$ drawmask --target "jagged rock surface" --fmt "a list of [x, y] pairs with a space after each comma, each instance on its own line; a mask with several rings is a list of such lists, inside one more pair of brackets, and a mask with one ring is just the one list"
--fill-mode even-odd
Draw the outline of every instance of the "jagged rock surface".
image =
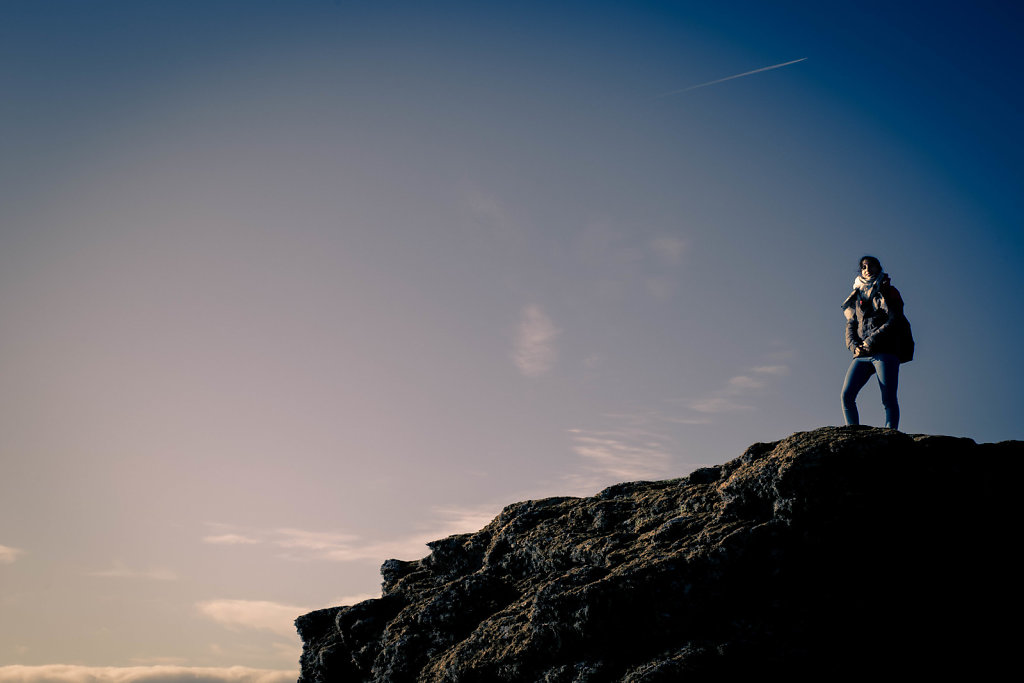
[[435, 541], [423, 560], [384, 562], [382, 597], [352, 606], [318, 610], [295, 621], [304, 645], [300, 683], [534, 681], [555, 682], [729, 680], [738, 675], [784, 675], [792, 679], [838, 680], [857, 675], [993, 674], [1006, 663], [1015, 663], [1019, 616], [1019, 488], [1024, 466], [1024, 442], [980, 444], [952, 437], [909, 435], [889, 430], [845, 427], [798, 433], [777, 443], [752, 445], [740, 458], [675, 480], [618, 484], [591, 498], [552, 498], [511, 504], [481, 531]]

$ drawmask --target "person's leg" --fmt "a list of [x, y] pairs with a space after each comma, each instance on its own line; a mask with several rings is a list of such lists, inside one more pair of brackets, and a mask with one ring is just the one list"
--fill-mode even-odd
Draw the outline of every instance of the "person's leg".
[[859, 425], [859, 416], [855, 401], [859, 392], [867, 382], [875, 371], [870, 358], [854, 358], [846, 375], [841, 395], [844, 416], [846, 425]]
[[899, 368], [900, 363], [896, 355], [887, 353], [875, 355], [873, 364], [876, 376], [879, 384], [886, 421], [885, 426], [894, 429], [898, 429], [900, 414], [897, 395]]

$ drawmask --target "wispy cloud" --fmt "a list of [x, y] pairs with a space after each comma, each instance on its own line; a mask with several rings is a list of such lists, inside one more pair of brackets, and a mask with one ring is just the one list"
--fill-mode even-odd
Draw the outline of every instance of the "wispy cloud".
[[686, 400], [685, 405], [691, 410], [707, 415], [753, 410], [754, 408], [747, 400], [760, 390], [767, 386], [770, 378], [780, 377], [788, 373], [788, 366], [776, 364], [753, 367], [726, 380], [723, 387], [704, 397]]
[[728, 413], [749, 410], [753, 410], [752, 406], [741, 403], [733, 398], [722, 396], [715, 396], [693, 400], [689, 402], [689, 407], [697, 412], [714, 414], [719, 413]]
[[531, 305], [523, 308], [514, 343], [513, 360], [521, 372], [528, 377], [537, 377], [549, 371], [555, 362], [556, 352], [554, 344], [559, 331], [552, 321], [538, 305]]
[[588, 290], [604, 301], [620, 303], [638, 291], [643, 291], [659, 300], [669, 300], [678, 288], [679, 267], [690, 244], [678, 235], [664, 232], [652, 234], [638, 226], [614, 226], [604, 222], [594, 222], [581, 229], [574, 237], [571, 256], [579, 265], [587, 283]]
[[258, 669], [238, 666], [228, 667], [191, 667], [167, 665], [123, 667], [100, 667], [54, 664], [52, 665], [30, 666], [16, 665], [0, 666], [0, 683], [294, 683], [298, 676], [298, 670]]
[[653, 239], [650, 243], [650, 248], [655, 255], [663, 264], [671, 266], [676, 266], [681, 263], [683, 254], [686, 250], [687, 244], [685, 240], [672, 236], [662, 236]]
[[[603, 414], [605, 424], [613, 424], [613, 428], [597, 429], [569, 429], [571, 449], [581, 460], [577, 468], [562, 477], [560, 490], [549, 495], [564, 494], [567, 490], [578, 495], [589, 495], [600, 488], [622, 481], [646, 479], [661, 479], [684, 474], [678, 470], [678, 427], [682, 425], [702, 425], [712, 423], [718, 414], [755, 410], [758, 396], [770, 388], [773, 381], [790, 372], [787, 365], [775, 362], [755, 366], [727, 378], [719, 389], [697, 398], [667, 400], [664, 409], [648, 407], [639, 410]], [[784, 352], [767, 355], [773, 362], [784, 356]]]
[[359, 539], [358, 535], [350, 534], [312, 531], [293, 528], [282, 528], [276, 530], [274, 543], [280, 547], [316, 552], [332, 551], [353, 546]]
[[396, 539], [379, 541], [368, 541], [356, 536], [347, 537], [342, 535], [336, 535], [337, 541], [332, 543], [326, 541], [331, 535], [292, 529], [278, 530], [273, 543], [287, 551], [281, 555], [288, 559], [303, 561], [310, 560], [325, 560], [337, 562], [370, 561], [378, 562], [390, 558], [417, 558], [423, 556], [429, 552], [425, 544], [433, 538], [423, 534], [417, 534]]
[[332, 605], [343, 606], [350, 606], [372, 599], [381, 598], [381, 594], [379, 591], [375, 593], [364, 593], [350, 594], [337, 597], [330, 601]]
[[260, 544], [261, 540], [234, 533], [226, 533], [207, 536], [202, 539], [204, 543], [220, 545], [247, 545]]
[[426, 543], [453, 535], [478, 531], [493, 519], [501, 510], [503, 504], [484, 504], [476, 506], [437, 506], [433, 508], [429, 519], [421, 523], [415, 532], [394, 539], [371, 542], [361, 542], [356, 540], [323, 552], [321, 558], [341, 562], [357, 560], [373, 560], [379, 562], [388, 558], [406, 558], [417, 559], [430, 553]]
[[294, 621], [297, 617], [315, 608], [285, 604], [269, 601], [226, 599], [199, 602], [195, 605], [201, 614], [217, 623], [233, 630], [249, 629], [264, 630], [288, 637], [295, 636]]
[[344, 562], [369, 560], [379, 562], [392, 557], [406, 558], [424, 556], [428, 551], [424, 543], [435, 538], [417, 535], [388, 540], [369, 541], [355, 534], [288, 528], [248, 529], [205, 537], [203, 541], [231, 546], [244, 545], [236, 542], [221, 542], [208, 540], [238, 536], [243, 537], [247, 546], [263, 545], [276, 549], [277, 556], [284, 559], [296, 561], [322, 560]]
[[614, 430], [593, 430], [569, 429], [573, 452], [582, 459], [582, 471], [575, 472], [565, 477], [573, 490], [590, 493], [595, 489], [622, 481], [649, 479], [659, 479], [671, 476], [673, 461], [671, 440], [662, 434], [627, 426]]
[[464, 205], [476, 228], [504, 241], [508, 239], [510, 233], [517, 233], [519, 223], [513, 217], [508, 207], [495, 196], [476, 189], [468, 189], [464, 194]]
[[162, 568], [134, 569], [129, 567], [121, 561], [115, 560], [109, 569], [95, 571], [87, 573], [89, 576], [101, 578], [130, 579], [137, 579], [167, 581], [173, 581], [178, 579], [177, 574], [170, 569]]
[[789, 366], [777, 364], [775, 365], [767, 365], [755, 367], [751, 369], [751, 372], [757, 373], [762, 375], [781, 376], [788, 374], [789, 370]]
[[435, 538], [441, 538], [457, 534], [473, 532], [482, 528], [501, 512], [505, 503], [486, 503], [481, 505], [471, 506], [439, 506], [434, 508], [434, 512], [437, 518], [433, 524], [431, 533], [442, 533]]
[[25, 551], [21, 549], [8, 546], [0, 545], [0, 564], [13, 564], [19, 556], [23, 555]]
[[743, 392], [761, 388], [766, 384], [762, 379], [748, 375], [738, 375], [729, 379], [727, 385], [730, 390], [739, 392]]
[[727, 81], [744, 77], [771, 70], [777, 69], [804, 61], [809, 58], [802, 58], [782, 63], [756, 69], [707, 82], [698, 84], [684, 88], [663, 93], [656, 96], [658, 98], [663, 98], [720, 83]]
[[671, 425], [679, 425], [706, 424], [707, 418], [695, 417], [689, 415], [681, 416], [677, 414], [677, 409], [669, 412], [655, 409], [648, 409], [641, 412], [608, 414], [606, 417], [619, 419], [627, 422], [638, 428], [648, 428], [652, 425], [666, 424]]
[[[478, 506], [441, 506], [433, 508], [429, 517], [416, 531], [395, 538], [368, 540], [354, 534], [308, 530], [293, 528], [253, 529], [236, 529], [224, 524], [210, 524], [222, 532], [204, 539], [238, 535], [248, 538], [247, 545], [264, 545], [275, 549], [280, 558], [297, 561], [325, 561], [340, 562], [371, 561], [379, 563], [388, 558], [417, 559], [429, 553], [428, 542], [456, 534], [478, 531], [500, 512], [502, 504], [486, 504]], [[238, 545], [233, 542], [224, 545]]]
[[515, 203], [510, 203], [501, 198], [499, 193], [485, 191], [473, 186], [463, 186], [460, 191], [465, 222], [461, 227], [460, 238], [462, 244], [488, 256], [492, 274], [496, 277], [516, 281], [521, 276], [519, 258], [530, 250], [532, 243], [531, 236], [533, 229], [528, 219]]

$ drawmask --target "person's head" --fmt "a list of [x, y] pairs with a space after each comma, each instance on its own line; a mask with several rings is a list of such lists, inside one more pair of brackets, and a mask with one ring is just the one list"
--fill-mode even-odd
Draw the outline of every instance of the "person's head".
[[861, 277], [865, 279], [872, 279], [883, 271], [880, 261], [874, 256], [865, 255], [860, 260], [859, 264]]

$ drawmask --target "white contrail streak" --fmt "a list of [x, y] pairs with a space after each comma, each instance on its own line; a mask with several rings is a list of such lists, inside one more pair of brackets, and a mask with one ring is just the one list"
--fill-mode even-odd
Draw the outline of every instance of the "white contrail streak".
[[805, 61], [807, 57], [765, 67], [715, 80], [708, 82], [691, 86], [683, 89], [668, 92], [655, 96], [658, 98], [662, 98], [690, 91], [696, 89], [743, 77], [758, 73], [783, 67]]

